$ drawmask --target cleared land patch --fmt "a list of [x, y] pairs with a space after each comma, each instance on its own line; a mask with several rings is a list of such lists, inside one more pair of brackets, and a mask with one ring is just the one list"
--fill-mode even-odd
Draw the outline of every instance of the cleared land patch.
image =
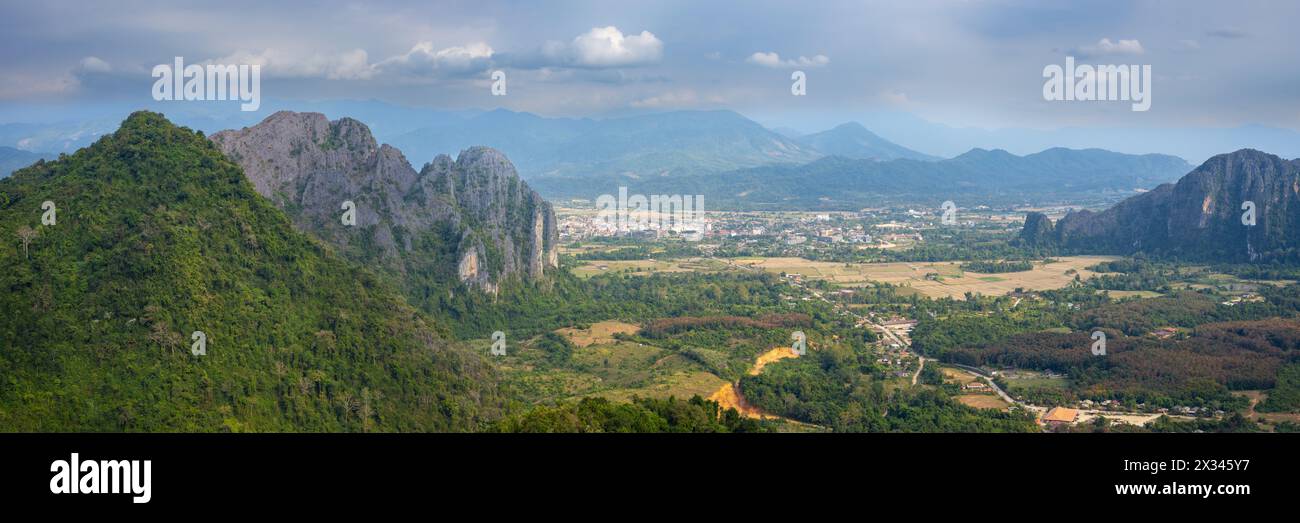
[[1032, 270], [1012, 273], [984, 274], [961, 270], [959, 262], [901, 262], [879, 263], [847, 263], [816, 261], [790, 257], [772, 258], [737, 258], [732, 261], [738, 264], [773, 273], [799, 274], [805, 278], [827, 280], [845, 286], [861, 286], [876, 282], [906, 286], [925, 296], [961, 298], [968, 292], [987, 295], [1002, 295], [1020, 288], [1027, 290], [1046, 290], [1062, 288], [1070, 283], [1076, 275], [1085, 280], [1096, 274], [1086, 268], [1099, 263], [1119, 259], [1111, 256], [1070, 256], [1055, 259], [1053, 263], [1036, 263]]

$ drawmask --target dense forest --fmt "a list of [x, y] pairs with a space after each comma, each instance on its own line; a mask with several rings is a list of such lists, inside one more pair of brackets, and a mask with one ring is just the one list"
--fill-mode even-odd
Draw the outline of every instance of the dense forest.
[[[7, 431], [470, 431], [499, 416], [505, 401], [497, 390], [495, 374], [484, 360], [442, 335], [392, 287], [366, 269], [345, 262], [320, 243], [294, 231], [284, 214], [255, 193], [241, 171], [200, 134], [175, 126], [156, 113], [139, 112], [127, 119], [118, 131], [75, 153], [22, 170], [0, 182], [0, 234], [12, 240], [0, 244], [0, 341], [0, 426]], [[56, 205], [55, 224], [42, 225], [42, 202]], [[199, 331], [206, 340], [204, 356], [190, 353]]]
[[721, 410], [717, 403], [694, 396], [690, 400], [633, 398], [630, 403], [616, 403], [603, 398], [588, 398], [555, 406], [542, 406], [510, 416], [493, 425], [489, 430], [497, 432], [547, 433], [621, 433], [625, 432], [638, 433], [682, 432], [687, 433], [740, 433], [769, 432], [773, 429], [769, 424], [740, 416], [735, 409]]
[[1243, 400], [1231, 396], [1228, 391], [1272, 388], [1284, 363], [1300, 354], [1300, 320], [1269, 320], [1204, 324], [1185, 339], [1160, 339], [1112, 334], [1104, 357], [1094, 356], [1091, 351], [1092, 339], [1085, 333], [1036, 332], [1016, 335], [992, 344], [966, 346], [945, 352], [942, 359], [952, 363], [1052, 370], [1072, 376], [1074, 392], [1082, 399], [1131, 401], [1165, 407], [1180, 405], [1203, 406], [1237, 406]]

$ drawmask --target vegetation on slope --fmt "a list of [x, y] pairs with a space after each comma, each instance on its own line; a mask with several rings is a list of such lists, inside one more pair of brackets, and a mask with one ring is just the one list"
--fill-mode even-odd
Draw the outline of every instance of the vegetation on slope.
[[[255, 193], [241, 171], [200, 134], [172, 125], [159, 114], [142, 112], [131, 115], [117, 132], [68, 157], [22, 170], [0, 185], [0, 288], [0, 411], [0, 429], [46, 431], [378, 431], [470, 430], [497, 416], [501, 403], [492, 372], [480, 358], [450, 344], [391, 288], [368, 271], [341, 260], [320, 243], [294, 231], [284, 214]], [[41, 202], [57, 203], [57, 224], [39, 226]], [[191, 355], [191, 332], [206, 334], [206, 356]], [[25, 227], [40, 231], [25, 250], [16, 233]]]

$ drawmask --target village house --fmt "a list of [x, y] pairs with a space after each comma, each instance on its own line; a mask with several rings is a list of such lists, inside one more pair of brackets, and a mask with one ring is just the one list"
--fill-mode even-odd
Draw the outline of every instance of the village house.
[[1055, 427], [1072, 424], [1078, 419], [1078, 410], [1076, 409], [1061, 407], [1054, 407], [1045, 414], [1042, 419], [1041, 422], [1049, 427]]

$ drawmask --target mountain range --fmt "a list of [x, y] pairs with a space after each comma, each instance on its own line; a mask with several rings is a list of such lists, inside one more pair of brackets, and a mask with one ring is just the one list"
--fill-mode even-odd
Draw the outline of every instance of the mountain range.
[[422, 129], [394, 137], [391, 143], [415, 158], [431, 158], [445, 151], [457, 151], [475, 144], [487, 145], [502, 150], [517, 163], [524, 177], [528, 179], [554, 176], [587, 178], [619, 175], [637, 178], [701, 174], [776, 163], [802, 163], [821, 157], [822, 153], [776, 133], [732, 111], [680, 111], [600, 120], [549, 118], [503, 110], [495, 110], [461, 121]]
[[[394, 104], [376, 100], [288, 100], [267, 97], [259, 111], [243, 112], [208, 104], [169, 104], [165, 102], [102, 102], [97, 104], [39, 105], [0, 102], [0, 121], [17, 123], [0, 124], [0, 145], [55, 154], [73, 151], [114, 130], [124, 117], [140, 107], [168, 114], [172, 122], [209, 133], [252, 125], [281, 110], [319, 112], [331, 119], [350, 117], [366, 123], [380, 142], [396, 145], [418, 166], [441, 154], [452, 154], [473, 145], [492, 145], [512, 159], [526, 180], [545, 171], [535, 170], [526, 135], [516, 139], [510, 126], [494, 129], [484, 124], [493, 118], [519, 126], [527, 119], [536, 119], [527, 134], [546, 133], [569, 137], [568, 128], [591, 129], [606, 121], [639, 116], [672, 115], [668, 113], [609, 114], [587, 118], [568, 118], [497, 109], [446, 109]], [[1181, 157], [1198, 164], [1218, 153], [1251, 147], [1274, 152], [1285, 157], [1300, 157], [1300, 130], [1260, 125], [1225, 127], [1147, 127], [1034, 129], [1010, 127], [991, 129], [949, 125], [928, 120], [912, 113], [893, 110], [878, 110], [788, 115], [780, 120], [751, 115], [781, 137], [794, 140], [854, 121], [894, 143], [933, 156], [951, 158], [974, 148], [1003, 149], [1022, 156], [1054, 147], [1080, 149], [1097, 148], [1130, 154], [1162, 153]], [[428, 137], [428, 141], [411, 143], [405, 135], [417, 133]], [[494, 140], [457, 140], [457, 131], [462, 135]], [[477, 122], [471, 121], [497, 111], [503, 113]]]
[[1002, 150], [976, 149], [948, 160], [926, 161], [905, 158], [887, 161], [831, 156], [800, 165], [771, 165], [715, 174], [646, 180], [615, 176], [608, 177], [598, 186], [579, 178], [542, 178], [533, 181], [539, 191], [551, 198], [565, 197], [591, 199], [602, 193], [613, 194], [619, 186], [626, 186], [632, 194], [702, 194], [712, 209], [787, 210], [791, 209], [850, 210], [886, 204], [938, 204], [945, 200], [977, 200], [985, 204], [1013, 204], [1114, 199], [1176, 179], [1190, 168], [1185, 161], [1168, 155], [1130, 155], [1101, 150], [1075, 150], [1056, 148], [1021, 157]]
[[1300, 174], [1300, 161], [1288, 160], [1252, 149], [1244, 149], [1211, 158], [1173, 184], [1163, 184], [1148, 192], [1129, 198], [1102, 212], [1080, 211], [1068, 214], [1056, 223], [1038, 213], [1028, 214], [1020, 239], [1028, 245], [1059, 248], [1072, 252], [1118, 254], [1146, 253], [1151, 255], [1198, 261], [1300, 261]]

